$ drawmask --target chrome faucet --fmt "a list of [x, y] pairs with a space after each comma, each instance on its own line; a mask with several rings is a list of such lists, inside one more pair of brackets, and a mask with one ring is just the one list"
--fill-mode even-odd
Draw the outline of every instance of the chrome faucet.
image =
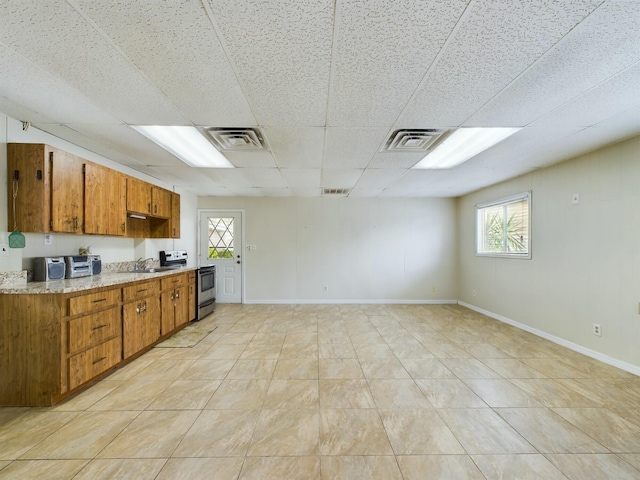
[[134, 267], [134, 271], [144, 270], [146, 267], [146, 262], [150, 260], [153, 260], [153, 256], [143, 260], [141, 256], [140, 258], [135, 261]]

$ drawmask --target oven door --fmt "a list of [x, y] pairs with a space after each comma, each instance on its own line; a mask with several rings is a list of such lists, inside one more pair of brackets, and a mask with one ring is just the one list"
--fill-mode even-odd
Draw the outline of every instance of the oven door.
[[199, 280], [198, 285], [198, 306], [215, 298], [216, 294], [216, 271], [215, 266], [209, 266], [207, 267], [201, 267], [198, 271], [198, 276]]

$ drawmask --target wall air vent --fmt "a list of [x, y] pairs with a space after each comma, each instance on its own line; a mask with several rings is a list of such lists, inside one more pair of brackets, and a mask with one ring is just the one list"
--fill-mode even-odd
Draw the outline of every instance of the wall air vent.
[[350, 193], [350, 189], [340, 188], [324, 188], [322, 194], [324, 196], [346, 196]]
[[380, 152], [403, 152], [412, 153], [427, 152], [432, 145], [439, 137], [443, 132], [443, 130], [431, 129], [403, 129], [392, 131]]
[[236, 151], [241, 150], [248, 151], [265, 150], [265, 145], [263, 137], [258, 128], [246, 128], [242, 127], [236, 128], [224, 128], [210, 127], [204, 129], [219, 150], [224, 151]]

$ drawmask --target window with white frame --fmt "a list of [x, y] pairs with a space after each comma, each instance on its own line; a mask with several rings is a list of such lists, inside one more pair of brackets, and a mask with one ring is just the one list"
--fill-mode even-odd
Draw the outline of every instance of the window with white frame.
[[483, 204], [476, 205], [476, 230], [477, 234], [476, 249], [477, 255], [522, 258], [531, 258], [530, 234], [531, 230], [531, 191]]

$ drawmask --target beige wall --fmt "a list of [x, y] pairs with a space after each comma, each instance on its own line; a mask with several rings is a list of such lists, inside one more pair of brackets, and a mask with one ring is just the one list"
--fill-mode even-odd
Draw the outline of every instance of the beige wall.
[[[636, 366], [640, 374], [640, 316], [638, 311], [640, 299], [640, 137], [631, 139], [468, 195], [458, 200], [457, 213], [459, 232], [459, 299], [465, 303], [514, 321], [582, 349]], [[479, 257], [475, 256], [475, 204], [532, 190], [532, 260]], [[602, 324], [602, 337], [592, 335], [592, 323]], [[573, 193], [580, 193], [580, 203], [572, 204]]]
[[[200, 197], [197, 204], [200, 209], [241, 209], [245, 210], [246, 244], [256, 245], [257, 251], [245, 252], [246, 302], [405, 302], [448, 301], [457, 300], [455, 199], [316, 198], [226, 198]], [[328, 292], [322, 290], [326, 284]]]
[[[32, 268], [33, 258], [37, 256], [60, 256], [77, 254], [79, 247], [91, 246], [92, 252], [101, 255], [104, 262], [130, 261], [140, 257], [153, 257], [157, 259], [160, 250], [173, 249], [186, 249], [190, 252], [195, 252], [196, 196], [176, 189], [181, 195], [181, 228], [182, 236], [180, 240], [162, 239], [134, 239], [109, 236], [53, 234], [53, 246], [44, 246], [44, 234], [26, 233], [26, 249], [9, 249], [9, 256], [0, 256], [0, 272], [15, 272], [25, 269]], [[0, 243], [7, 244], [7, 237], [12, 229], [8, 229], [7, 220], [8, 205], [7, 180], [7, 154], [6, 143], [46, 143], [70, 152], [92, 161], [172, 190], [172, 187], [108, 159], [32, 127], [24, 133], [21, 122], [0, 113]]]

